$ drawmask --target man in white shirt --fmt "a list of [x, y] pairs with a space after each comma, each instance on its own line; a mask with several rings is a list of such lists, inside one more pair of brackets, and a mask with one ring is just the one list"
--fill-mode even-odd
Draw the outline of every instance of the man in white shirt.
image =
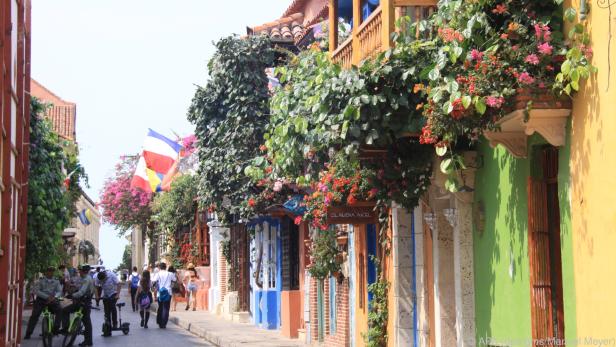
[[167, 265], [162, 261], [159, 265], [159, 271], [154, 274], [152, 281], [158, 289], [158, 299], [157, 322], [160, 328], [165, 329], [168, 321], [172, 290], [172, 283], [177, 281], [175, 274], [167, 271]]
[[121, 288], [121, 284], [116, 275], [111, 271], [100, 271], [93, 282], [101, 288], [100, 293], [97, 293], [97, 299], [102, 297], [103, 301], [105, 319], [112, 323], [113, 330], [117, 328], [117, 313], [116, 304], [118, 300]]

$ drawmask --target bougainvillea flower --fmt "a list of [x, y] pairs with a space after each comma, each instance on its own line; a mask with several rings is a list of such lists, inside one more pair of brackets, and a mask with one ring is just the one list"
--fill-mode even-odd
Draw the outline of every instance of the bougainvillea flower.
[[553, 51], [553, 47], [547, 42], [545, 42], [543, 43], [538, 45], [538, 52], [544, 55], [551, 55]]
[[525, 59], [524, 61], [527, 63], [534, 65], [538, 65], [540, 61], [537, 55], [535, 54], [529, 54]]
[[486, 105], [493, 108], [499, 108], [503, 105], [504, 101], [504, 99], [503, 97], [499, 97], [489, 96], [486, 99]]
[[528, 72], [523, 72], [519, 75], [518, 79], [520, 83], [530, 85], [528, 84], [533, 84], [535, 80]]
[[479, 51], [480, 50], [474, 49], [472, 49], [470, 55], [471, 53], [471, 60], [475, 60], [476, 61], [482, 60], [483, 58], [484, 53]]

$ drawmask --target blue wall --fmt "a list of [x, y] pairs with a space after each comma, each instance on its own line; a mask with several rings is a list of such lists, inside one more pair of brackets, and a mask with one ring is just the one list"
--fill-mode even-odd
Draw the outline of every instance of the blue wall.
[[[265, 217], [253, 220], [249, 223], [249, 227], [253, 227], [258, 224], [262, 226], [262, 233], [270, 232], [270, 229], [275, 230], [276, 254], [272, 255], [272, 259], [276, 264], [276, 282], [274, 288], [262, 289], [257, 286], [253, 277], [251, 280], [251, 306], [253, 314], [253, 321], [255, 325], [267, 329], [279, 329], [281, 324], [280, 317], [282, 278], [282, 247], [280, 233], [280, 224], [278, 219]], [[256, 268], [256, 259], [251, 259], [251, 274], [253, 274]], [[262, 262], [262, 271], [265, 271], [265, 267], [268, 263], [268, 259], [264, 258]], [[263, 234], [256, 234], [262, 240], [264, 239]], [[263, 228], [266, 221], [269, 225], [268, 228]], [[264, 287], [269, 284], [263, 283]]]

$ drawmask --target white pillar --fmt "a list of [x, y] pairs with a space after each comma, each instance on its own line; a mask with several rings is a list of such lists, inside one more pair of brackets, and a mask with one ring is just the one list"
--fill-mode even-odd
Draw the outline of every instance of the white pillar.
[[454, 234], [454, 256], [455, 278], [456, 318], [457, 347], [470, 347], [475, 346], [475, 320], [473, 250], [472, 219], [472, 205], [469, 201], [473, 200], [468, 198], [462, 199], [456, 198], [455, 203]]
[[209, 311], [215, 313], [218, 305], [221, 301], [220, 294], [219, 271], [219, 266], [218, 262], [219, 256], [220, 242], [224, 239], [224, 235], [228, 233], [228, 228], [225, 228], [217, 219], [208, 223], [210, 240], [210, 287], [208, 291], [208, 307]]

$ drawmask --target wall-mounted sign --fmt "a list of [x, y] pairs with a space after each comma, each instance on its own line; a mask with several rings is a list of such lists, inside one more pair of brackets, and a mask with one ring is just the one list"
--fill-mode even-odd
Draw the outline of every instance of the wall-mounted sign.
[[327, 214], [327, 224], [376, 224], [378, 220], [377, 213], [374, 209], [374, 206], [329, 206]]

